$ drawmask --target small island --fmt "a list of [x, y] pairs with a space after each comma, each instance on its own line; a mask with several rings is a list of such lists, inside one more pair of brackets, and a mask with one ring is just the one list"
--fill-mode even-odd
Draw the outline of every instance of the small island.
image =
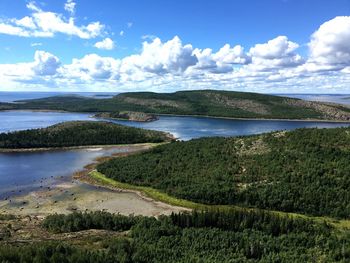
[[150, 122], [155, 121], [159, 119], [156, 115], [142, 112], [126, 111], [123, 111], [119, 112], [104, 112], [95, 114], [93, 117], [98, 118], [108, 119], [125, 120], [140, 122]]

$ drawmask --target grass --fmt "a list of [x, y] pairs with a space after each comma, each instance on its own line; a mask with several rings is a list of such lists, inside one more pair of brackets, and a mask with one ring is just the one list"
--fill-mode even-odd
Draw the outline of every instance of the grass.
[[144, 195], [157, 201], [160, 201], [174, 206], [178, 206], [193, 209], [205, 209], [207, 205], [200, 204], [186, 200], [173, 197], [166, 194], [160, 191], [149, 187], [139, 186], [129, 184], [116, 181], [107, 177], [98, 171], [94, 170], [89, 173], [89, 176], [95, 180], [103, 185], [134, 191], [138, 191], [144, 194]]
[[[111, 186], [116, 188], [134, 191], [138, 191], [151, 199], [169, 204], [169, 205], [178, 206], [191, 209], [204, 210], [216, 209], [223, 210], [231, 209], [246, 210], [256, 210], [259, 208], [247, 208], [238, 206], [226, 205], [208, 205], [194, 202], [182, 199], [178, 199], [160, 191], [150, 187], [131, 185], [133, 184], [124, 183], [111, 179], [107, 177], [103, 174], [95, 170], [94, 170], [89, 173], [89, 176], [99, 183], [106, 186]], [[281, 212], [282, 211], [264, 210], [281, 216], [295, 217], [307, 219], [314, 221], [316, 223], [323, 223], [325, 222], [333, 226], [338, 230], [343, 231], [350, 231], [350, 220], [338, 220], [333, 218], [327, 217], [316, 217], [297, 213]]]

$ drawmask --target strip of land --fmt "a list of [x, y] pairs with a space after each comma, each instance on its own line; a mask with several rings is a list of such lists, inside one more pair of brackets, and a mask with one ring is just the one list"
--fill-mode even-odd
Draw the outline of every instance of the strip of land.
[[48, 148], [53, 149], [61, 149], [75, 147], [109, 145], [147, 143], [158, 143], [167, 142], [173, 140], [173, 136], [167, 133], [125, 126], [108, 122], [82, 121], [74, 121], [61, 123], [45, 128], [17, 131], [6, 133], [0, 133], [0, 151], [14, 151], [15, 149], [19, 151], [32, 151], [35, 149], [44, 150]]

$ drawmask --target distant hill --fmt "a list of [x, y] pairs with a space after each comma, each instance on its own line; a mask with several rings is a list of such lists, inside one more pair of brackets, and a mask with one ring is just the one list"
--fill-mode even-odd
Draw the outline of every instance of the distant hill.
[[23, 101], [15, 104], [0, 104], [0, 108], [25, 109], [36, 109], [57, 110], [87, 112], [109, 112], [132, 111], [157, 114], [195, 115], [216, 117], [270, 119], [311, 119], [345, 121], [350, 121], [350, 109], [345, 106], [331, 103], [314, 102], [291, 98], [253, 93], [227, 91], [205, 90], [199, 90], [197, 91], [181, 91], [173, 93], [160, 93], [142, 92], [122, 93], [112, 98], [104, 99], [99, 99], [80, 97], [51, 97], [47, 98]]
[[140, 143], [155, 143], [169, 141], [170, 139], [169, 135], [165, 133], [156, 131], [146, 130], [138, 128], [124, 126], [106, 122], [72, 121], [74, 122], [65, 122], [45, 128], [5, 133], [0, 133], [0, 148], [10, 149], [41, 148], [63, 147], [76, 146], [99, 145], [127, 144]]

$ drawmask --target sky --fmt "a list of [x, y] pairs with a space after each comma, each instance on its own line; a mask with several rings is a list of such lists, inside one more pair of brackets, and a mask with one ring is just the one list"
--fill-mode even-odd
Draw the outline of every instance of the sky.
[[218, 89], [270, 93], [350, 93], [350, 0], [166, 0], [133, 0], [123, 1], [101, 0], [40, 0], [36, 1], [14, 0], [0, 0], [0, 91], [104, 91], [108, 92], [141, 91], [169, 92], [193, 89]]

